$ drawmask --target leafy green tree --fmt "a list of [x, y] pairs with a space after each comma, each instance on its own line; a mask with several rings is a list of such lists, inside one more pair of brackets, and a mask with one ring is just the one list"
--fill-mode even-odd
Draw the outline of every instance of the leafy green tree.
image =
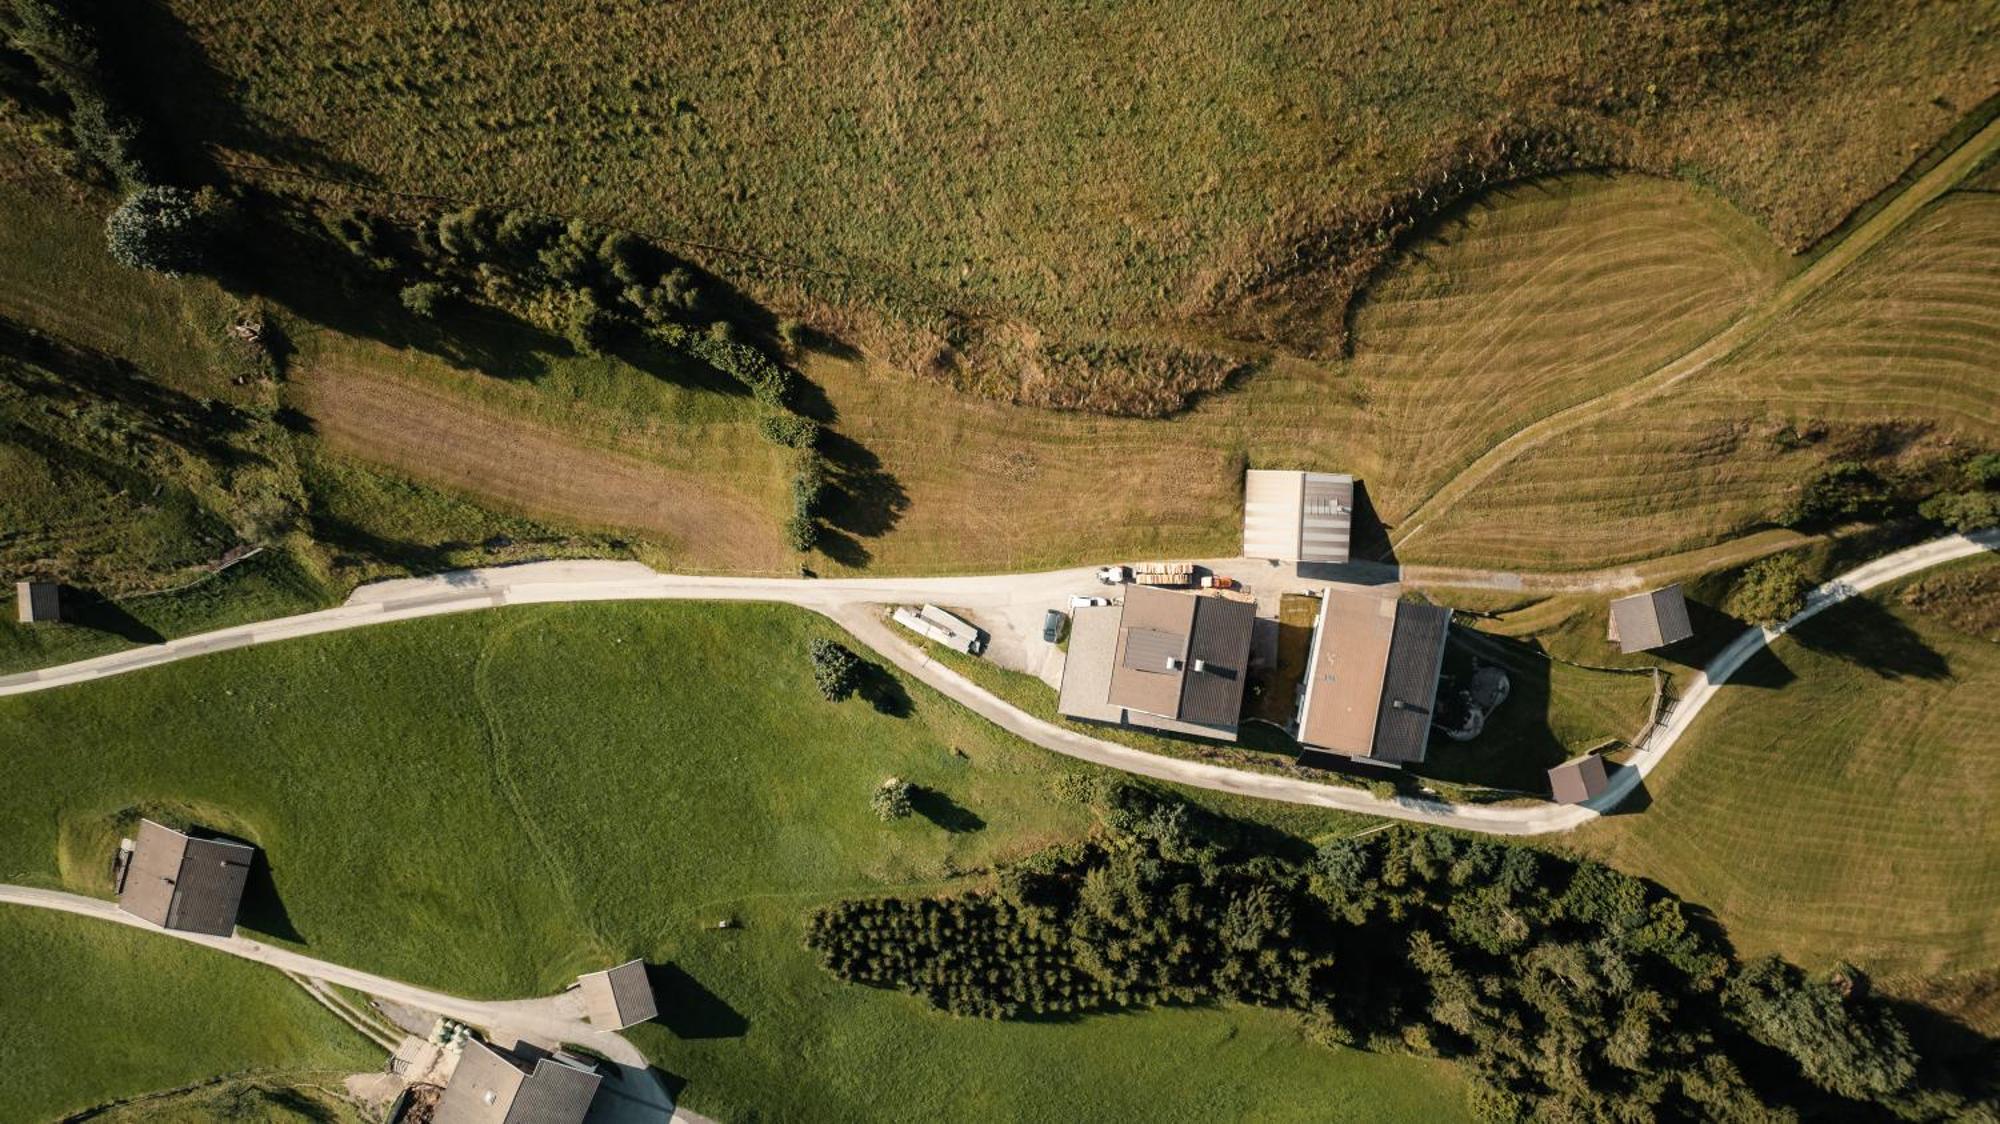
[[769, 413], [760, 419], [759, 428], [764, 437], [776, 444], [795, 449], [811, 449], [817, 446], [821, 435], [821, 425], [812, 419], [788, 412]]
[[454, 294], [448, 286], [435, 282], [419, 282], [403, 287], [400, 293], [400, 301], [406, 309], [420, 317], [434, 318]]
[[795, 513], [786, 520], [784, 528], [785, 539], [789, 548], [798, 553], [806, 553], [814, 549], [818, 544], [820, 529], [818, 522], [813, 517]]
[[1777, 624], [1795, 615], [1804, 608], [1806, 596], [1815, 585], [1797, 554], [1773, 555], [1750, 566], [1732, 588], [1727, 601], [1727, 610], [1740, 619], [1763, 625]]
[[1859, 462], [1841, 461], [1828, 464], [1803, 486], [1786, 521], [1793, 526], [1811, 525], [1822, 526], [1846, 520], [1879, 518], [1889, 513], [1893, 503], [1893, 497], [1887, 485], [1873, 469]]
[[205, 260], [210, 234], [209, 217], [198, 204], [194, 193], [177, 187], [153, 186], [135, 191], [111, 213], [106, 224], [107, 244], [113, 258], [130, 267], [176, 276], [200, 267]]
[[2000, 491], [1980, 490], [1944, 494], [1929, 499], [1920, 506], [1919, 513], [1925, 518], [1956, 532], [1968, 532], [2000, 526]]

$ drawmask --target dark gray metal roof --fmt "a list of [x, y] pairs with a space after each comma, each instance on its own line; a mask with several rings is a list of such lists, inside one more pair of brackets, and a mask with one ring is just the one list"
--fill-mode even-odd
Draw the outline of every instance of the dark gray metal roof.
[[474, 1038], [467, 1045], [432, 1119], [434, 1124], [582, 1124], [602, 1079], [582, 1064], [518, 1042], [512, 1051]]
[[17, 620], [21, 623], [52, 622], [60, 620], [60, 588], [56, 583], [23, 581], [16, 584]]
[[594, 1023], [623, 1029], [655, 1018], [659, 1014], [645, 961], [634, 959], [607, 970], [579, 976], [579, 985], [585, 1001], [586, 1018]]
[[1679, 584], [1674, 584], [1660, 589], [1615, 600], [1610, 604], [1611, 636], [1619, 645], [1622, 652], [1631, 653], [1663, 647], [1691, 638], [1692, 628], [1683, 592]]
[[1418, 763], [1424, 761], [1451, 611], [1443, 607], [1405, 602], [1397, 606], [1370, 758], [1401, 763]]
[[1255, 616], [1255, 603], [1217, 597], [1201, 597], [1196, 608], [1178, 717], [1182, 721], [1208, 725], [1234, 727], [1239, 723], [1246, 680], [1248, 654]]
[[251, 846], [222, 840], [197, 838], [149, 820], [141, 820], [134, 851], [120, 895], [120, 908], [165, 928], [221, 936], [232, 935], [255, 851]]
[[1186, 655], [1188, 637], [1179, 634], [1144, 628], [1129, 629], [1127, 642], [1122, 655], [1122, 665], [1135, 670], [1160, 674], [1179, 675], [1180, 669], [1177, 665]]

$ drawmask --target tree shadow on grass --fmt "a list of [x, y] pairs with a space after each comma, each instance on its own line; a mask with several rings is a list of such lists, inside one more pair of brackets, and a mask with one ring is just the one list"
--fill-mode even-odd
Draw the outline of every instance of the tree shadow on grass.
[[943, 830], [955, 834], [976, 832], [984, 829], [987, 823], [974, 812], [957, 803], [946, 794], [935, 789], [921, 786], [913, 786], [911, 797], [911, 808]]
[[877, 712], [889, 717], [906, 718], [913, 712], [914, 703], [901, 681], [880, 664], [870, 661], [863, 661], [856, 693], [868, 702]]
[[427, 574], [453, 569], [451, 559], [453, 552], [464, 548], [469, 544], [450, 542], [428, 545], [385, 537], [340, 518], [316, 511], [310, 517], [314, 539], [335, 549], [337, 562], [361, 560], [394, 564], [414, 574]]
[[738, 1038], [746, 1034], [750, 1024], [744, 1016], [678, 965], [647, 963], [647, 976], [660, 1012], [654, 1021], [664, 1026], [679, 1038], [688, 1039]]
[[1788, 635], [1807, 649], [1851, 663], [1887, 680], [1910, 678], [1933, 681], [1951, 677], [1949, 662], [1899, 617], [1878, 602], [1866, 597], [1857, 597], [1832, 608], [1792, 630]]

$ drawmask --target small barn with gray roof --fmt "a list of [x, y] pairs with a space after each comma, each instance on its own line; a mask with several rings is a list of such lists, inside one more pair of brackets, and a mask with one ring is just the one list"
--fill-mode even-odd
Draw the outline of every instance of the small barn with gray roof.
[[1355, 479], [1350, 475], [1271, 470], [1248, 470], [1245, 479], [1243, 556], [1306, 563], [1344, 563], [1349, 561], [1355, 500]]
[[564, 1053], [550, 1053], [520, 1042], [510, 1050], [476, 1039], [469, 1040], [431, 1119], [434, 1124], [582, 1124], [602, 1081], [589, 1062]]
[[1566, 762], [1548, 771], [1553, 799], [1561, 804], [1580, 804], [1601, 795], [1608, 787], [1608, 773], [1603, 759], [1595, 755], [1587, 755]]
[[645, 962], [636, 958], [606, 970], [578, 977], [578, 987], [583, 1000], [586, 1019], [595, 1025], [624, 1029], [654, 1019], [659, 1013]]
[[225, 840], [196, 837], [142, 818], [119, 885], [119, 909], [167, 929], [221, 936], [232, 936], [256, 848]]
[[1610, 605], [1608, 639], [1619, 646], [1622, 653], [1634, 653], [1663, 647], [1691, 638], [1693, 631], [1686, 602], [1681, 587], [1677, 583], [1657, 590], [1613, 600]]

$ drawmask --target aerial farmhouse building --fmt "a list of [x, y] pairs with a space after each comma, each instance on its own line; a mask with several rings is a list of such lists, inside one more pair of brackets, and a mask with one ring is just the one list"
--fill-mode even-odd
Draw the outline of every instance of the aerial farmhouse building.
[[583, 1001], [585, 1018], [594, 1025], [623, 1029], [648, 1021], [659, 1015], [656, 998], [650, 983], [645, 962], [636, 958], [607, 970], [581, 975], [576, 982]]
[[1328, 589], [1324, 594], [1315, 630], [1297, 722], [1297, 741], [1310, 748], [1395, 767], [1424, 761], [1451, 614], [1449, 609], [1354, 591]]
[[1243, 557], [1298, 563], [1346, 563], [1350, 558], [1356, 483], [1353, 476], [1295, 471], [1248, 470], [1245, 477]]
[[120, 874], [118, 909], [166, 929], [221, 936], [232, 936], [256, 848], [229, 841], [196, 837], [143, 818]]
[[1208, 595], [1143, 586], [1127, 587], [1123, 605], [1081, 607], [1074, 610], [1057, 711], [1065, 716], [1234, 742], [1241, 715], [1255, 611], [1254, 601], [1216, 594]]
[[550, 1053], [519, 1042], [510, 1050], [475, 1039], [469, 1040], [432, 1117], [433, 1124], [581, 1124], [585, 1119], [602, 1080], [587, 1061], [562, 1053]]
[[1604, 760], [1597, 755], [1586, 755], [1566, 762], [1548, 771], [1553, 800], [1562, 804], [1581, 804], [1600, 795], [1608, 789], [1608, 775]]
[[1633, 653], [1665, 647], [1690, 638], [1693, 632], [1684, 595], [1680, 586], [1676, 584], [1656, 590], [1614, 600], [1610, 603], [1608, 641], [1618, 644], [1622, 653]]
[[16, 584], [17, 619], [19, 623], [41, 623], [56, 622], [61, 619], [60, 587], [54, 582], [22, 581]]

